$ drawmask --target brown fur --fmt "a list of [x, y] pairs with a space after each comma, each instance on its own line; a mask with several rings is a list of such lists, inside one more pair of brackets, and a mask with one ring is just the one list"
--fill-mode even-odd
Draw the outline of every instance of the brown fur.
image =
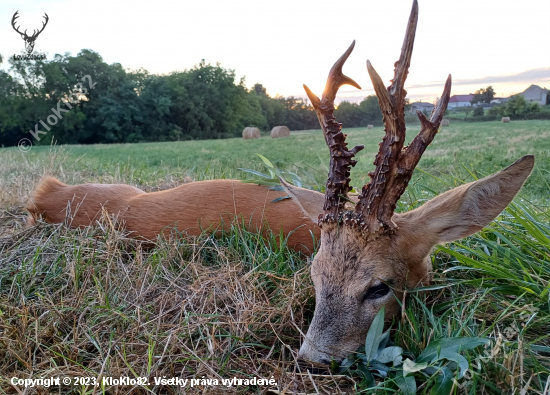
[[[286, 196], [284, 192], [270, 190], [266, 187], [234, 180], [213, 180], [190, 183], [165, 191], [146, 193], [137, 188], [128, 185], [116, 184], [105, 185], [97, 184], [67, 185], [54, 178], [50, 177], [42, 180], [27, 208], [30, 214], [29, 223], [33, 224], [40, 215], [49, 223], [65, 223], [74, 227], [84, 227], [92, 224], [101, 217], [103, 208], [109, 214], [116, 217], [134, 237], [154, 241], [160, 233], [168, 235], [174, 227], [190, 235], [199, 235], [201, 230], [216, 229], [221, 226], [228, 227], [236, 218], [250, 230], [254, 231], [269, 228], [277, 235], [282, 228], [284, 236], [291, 234], [288, 240], [289, 246], [303, 252], [310, 253], [314, 251], [313, 235], [318, 242], [320, 235], [320, 229], [311, 219], [303, 215], [302, 211], [294, 201], [289, 199], [271, 203], [274, 199]], [[323, 195], [317, 192], [305, 190], [311, 194], [322, 206]]]

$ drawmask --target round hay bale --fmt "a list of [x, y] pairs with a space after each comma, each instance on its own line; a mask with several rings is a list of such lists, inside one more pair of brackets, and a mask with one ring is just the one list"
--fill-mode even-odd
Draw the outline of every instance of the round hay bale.
[[367, 127], [367, 129], [372, 129], [373, 127], [373, 125], [369, 124]]
[[450, 122], [449, 119], [444, 119], [441, 121], [441, 125], [442, 127], [449, 126]]
[[245, 127], [242, 134], [243, 139], [253, 139], [260, 138], [260, 132], [259, 128], [253, 127]]
[[290, 131], [288, 127], [284, 126], [275, 126], [271, 131], [271, 137], [273, 138], [286, 137], [290, 136]]
[[502, 117], [501, 122], [504, 123], [509, 123], [510, 121], [510, 117]]

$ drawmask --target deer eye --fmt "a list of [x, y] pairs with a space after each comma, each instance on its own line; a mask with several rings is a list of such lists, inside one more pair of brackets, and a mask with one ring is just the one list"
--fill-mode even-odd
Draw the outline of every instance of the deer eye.
[[371, 300], [380, 298], [388, 294], [390, 290], [390, 288], [387, 284], [383, 283], [379, 284], [369, 288], [366, 292], [363, 298], [363, 301], [367, 300]]

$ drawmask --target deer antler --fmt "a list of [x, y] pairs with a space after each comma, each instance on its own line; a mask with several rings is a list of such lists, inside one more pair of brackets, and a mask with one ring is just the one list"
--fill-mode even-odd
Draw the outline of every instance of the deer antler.
[[45, 19], [45, 22], [42, 22], [43, 24], [42, 28], [37, 32], [35, 34], [33, 31], [33, 38], [36, 37], [43, 31], [47, 24], [49, 20], [47, 13], [43, 13], [46, 15], [42, 17]]
[[15, 12], [12, 18], [11, 24], [14, 30], [20, 34], [23, 35], [27, 36], [25, 30], [25, 33], [20, 32], [16, 26], [15, 23], [16, 23], [16, 19], [19, 18], [18, 11]]
[[16, 19], [19, 18], [18, 11], [13, 15], [11, 23], [14, 30], [20, 34], [25, 36], [28, 39], [36, 38], [44, 29], [47, 24], [49, 20], [47, 13], [43, 13], [46, 15], [42, 17], [45, 18], [45, 22], [42, 22], [43, 24], [42, 28], [37, 32], [36, 29], [33, 31], [33, 35], [29, 37], [26, 33], [27, 29], [26, 28], [25, 32], [20, 32], [16, 26], [15, 23], [16, 23]]
[[334, 109], [334, 99], [339, 88], [343, 85], [348, 84], [361, 89], [357, 83], [342, 73], [342, 67], [354, 48], [355, 40], [343, 55], [336, 62], [331, 68], [321, 100], [304, 84], [304, 88], [317, 114], [328, 147], [330, 151], [330, 166], [326, 186], [324, 208], [324, 213], [319, 216], [319, 222], [337, 221], [347, 199], [348, 193], [351, 189], [349, 184], [351, 167], [355, 166], [356, 162], [353, 158], [357, 152], [363, 149], [363, 145], [356, 146], [350, 150], [347, 150], [346, 135], [341, 132], [342, 125], [336, 121], [333, 115]]
[[395, 231], [396, 226], [391, 219], [397, 202], [404, 191], [421, 156], [436, 134], [450, 98], [451, 76], [447, 79], [443, 93], [429, 121], [421, 111], [416, 111], [421, 123], [421, 130], [408, 147], [403, 148], [406, 133], [404, 109], [406, 92], [404, 85], [407, 76], [414, 43], [415, 32], [418, 18], [418, 0], [414, 0], [401, 53], [400, 59], [395, 63], [394, 78], [391, 85], [386, 89], [380, 77], [367, 60], [367, 66], [383, 115], [385, 135], [382, 141], [374, 162], [375, 168], [374, 172], [369, 173], [371, 180], [363, 188], [355, 208], [354, 223], [360, 225], [362, 230], [376, 237], [381, 234], [387, 232], [391, 234]]

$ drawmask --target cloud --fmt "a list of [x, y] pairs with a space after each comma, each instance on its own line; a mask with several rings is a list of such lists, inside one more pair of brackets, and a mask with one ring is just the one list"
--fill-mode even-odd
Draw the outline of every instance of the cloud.
[[[515, 74], [511, 74], [496, 76], [488, 76], [480, 78], [464, 79], [453, 79], [453, 86], [477, 85], [486, 84], [509, 83], [523, 83], [521, 82], [529, 83], [548, 80], [550, 83], [550, 67], [543, 68], [540, 68], [528, 70]], [[442, 80], [440, 81], [433, 81], [421, 84], [409, 85], [405, 87], [408, 89], [428, 88], [435, 87], [442, 87], [446, 81]], [[351, 93], [356, 93], [359, 91], [341, 91], [340, 94]], [[363, 89], [361, 92], [371, 93], [374, 89]]]
[[[525, 88], [532, 83], [539, 84], [546, 82], [550, 85], [550, 67], [546, 67], [527, 70], [519, 73], [468, 79], [457, 79], [452, 81], [453, 87], [462, 86], [477, 86], [503, 84], [526, 84]], [[412, 100], [425, 99], [430, 96], [436, 97], [439, 95], [439, 91], [431, 93], [424, 91], [421, 93], [415, 93], [415, 89], [434, 88], [440, 88], [444, 85], [445, 81], [432, 81], [421, 84], [416, 84], [405, 86], [408, 92], [407, 97]], [[338, 102], [344, 101], [359, 102], [367, 95], [374, 94], [374, 90], [371, 88], [370, 89], [354, 90], [344, 90], [340, 91], [335, 101]], [[357, 96], [357, 92], [362, 92], [364, 96]]]
[[[524, 82], [529, 83], [533, 81], [550, 80], [550, 66], [545, 68], [540, 68], [528, 70], [515, 74], [502, 75], [498, 76], [490, 76], [472, 79], [461, 79], [453, 81], [453, 85], [470, 85], [485, 84], [508, 83], [517, 83]], [[443, 81], [438, 82], [434, 82], [426, 84], [412, 86], [409, 88], [432, 87], [439, 86]]]

